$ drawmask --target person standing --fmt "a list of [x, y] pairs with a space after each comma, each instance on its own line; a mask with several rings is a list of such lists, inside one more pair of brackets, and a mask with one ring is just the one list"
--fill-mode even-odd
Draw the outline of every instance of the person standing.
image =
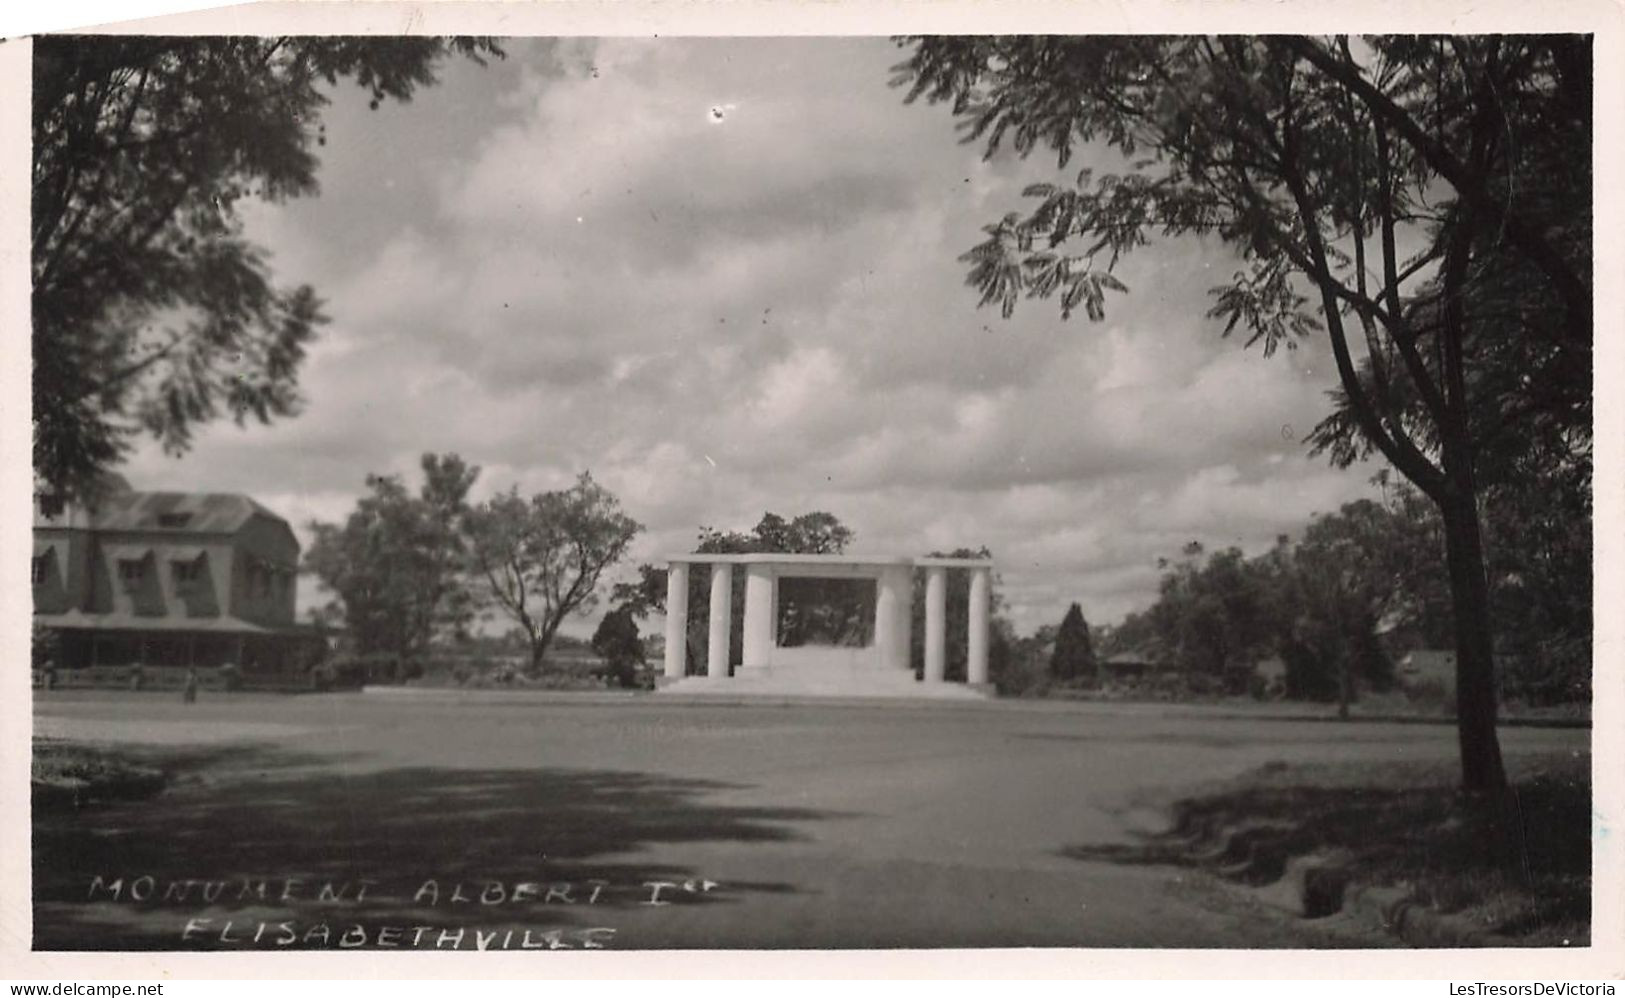
[[183, 688], [183, 702], [191, 703], [196, 702], [199, 684], [199, 677], [195, 667], [188, 667]]

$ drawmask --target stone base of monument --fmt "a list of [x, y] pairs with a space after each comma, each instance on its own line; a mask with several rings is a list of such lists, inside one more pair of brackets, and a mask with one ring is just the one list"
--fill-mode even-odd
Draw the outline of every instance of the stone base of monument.
[[912, 672], [859, 666], [848, 668], [816, 668], [773, 667], [739, 668], [732, 677], [692, 676], [660, 682], [656, 691], [662, 695], [698, 695], [728, 697], [828, 697], [933, 699], [954, 700], [986, 700], [992, 697], [991, 686], [949, 682], [926, 683], [918, 680]]

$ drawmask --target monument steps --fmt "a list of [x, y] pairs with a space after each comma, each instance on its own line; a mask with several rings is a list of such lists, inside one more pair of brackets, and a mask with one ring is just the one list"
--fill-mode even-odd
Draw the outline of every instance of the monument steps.
[[912, 672], [865, 667], [804, 669], [776, 667], [738, 669], [732, 677], [691, 676], [663, 683], [659, 688], [660, 694], [719, 696], [725, 697], [782, 696], [977, 700], [990, 699], [987, 691], [961, 683], [923, 683]]

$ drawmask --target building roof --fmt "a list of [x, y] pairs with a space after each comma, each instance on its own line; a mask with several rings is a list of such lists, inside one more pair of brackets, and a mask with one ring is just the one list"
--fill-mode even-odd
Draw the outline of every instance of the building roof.
[[1456, 657], [1456, 653], [1450, 650], [1436, 649], [1416, 649], [1409, 652], [1401, 659], [1401, 663], [1416, 666], [1454, 664]]
[[[234, 493], [147, 492], [129, 491], [113, 493], [102, 499], [82, 523], [90, 529], [171, 532], [179, 534], [234, 533], [255, 515], [262, 515], [279, 522], [287, 521], [246, 495]], [[68, 522], [65, 517], [43, 518], [36, 508], [34, 527], [66, 526]]]
[[1119, 649], [1110, 654], [1099, 658], [1103, 662], [1150, 662], [1160, 657], [1150, 643], [1144, 643]]

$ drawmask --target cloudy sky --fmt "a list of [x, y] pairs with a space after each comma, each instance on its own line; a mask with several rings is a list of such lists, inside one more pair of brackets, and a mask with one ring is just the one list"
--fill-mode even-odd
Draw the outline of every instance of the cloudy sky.
[[[1056, 620], [1075, 599], [1098, 624], [1150, 603], [1158, 559], [1190, 540], [1255, 550], [1369, 489], [1370, 468], [1340, 472], [1306, 456], [1300, 437], [1323, 415], [1334, 372], [1319, 343], [1268, 358], [1219, 337], [1205, 294], [1237, 266], [1226, 248], [1193, 240], [1153, 244], [1118, 270], [1131, 292], [1109, 300], [1107, 321], [1062, 320], [1054, 303], [1029, 303], [1009, 322], [977, 305], [957, 256], [978, 241], [980, 226], [1020, 206], [1023, 185], [1054, 176], [1053, 160], [982, 162], [979, 149], [960, 145], [945, 109], [905, 105], [886, 80], [900, 52], [884, 39], [509, 41], [506, 62], [456, 66], [410, 104], [369, 111], [361, 91], [341, 88], [327, 114], [319, 198], [254, 209], [248, 223], [282, 279], [315, 284], [332, 319], [306, 364], [303, 415], [270, 427], [210, 427], [182, 460], [144, 448], [126, 471], [136, 486], [249, 492], [297, 524], [342, 518], [373, 471], [415, 476], [420, 453], [454, 451], [483, 468], [476, 498], [516, 484], [526, 492], [562, 487], [588, 469], [647, 527], [635, 556], [689, 549], [700, 525], [747, 529], [765, 512], [831, 511], [857, 532], [856, 551], [899, 555], [986, 544], [1000, 561], [1003, 594], [1019, 632]], [[320, 598], [307, 579], [300, 606]]]

